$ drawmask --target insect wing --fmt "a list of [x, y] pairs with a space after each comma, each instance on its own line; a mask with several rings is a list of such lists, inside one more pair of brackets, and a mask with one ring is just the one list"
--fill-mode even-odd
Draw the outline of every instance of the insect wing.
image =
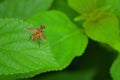
[[32, 32], [36, 31], [36, 28], [28, 28], [25, 30]]
[[42, 32], [41, 35], [41, 39], [45, 42], [46, 42], [46, 38], [44, 34]]

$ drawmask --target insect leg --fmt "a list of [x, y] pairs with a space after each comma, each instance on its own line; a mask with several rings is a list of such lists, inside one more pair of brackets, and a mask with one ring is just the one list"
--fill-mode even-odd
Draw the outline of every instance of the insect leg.
[[30, 37], [30, 41], [32, 39], [33, 35], [33, 33]]
[[31, 38], [34, 42], [35, 40], [33, 36], [35, 35], [33, 33], [30, 37], [30, 40]]
[[40, 48], [40, 36], [38, 39], [38, 45]]

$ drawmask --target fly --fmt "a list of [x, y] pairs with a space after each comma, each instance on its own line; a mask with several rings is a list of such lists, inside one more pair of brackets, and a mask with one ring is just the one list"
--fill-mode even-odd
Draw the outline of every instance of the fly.
[[[46, 26], [42, 25], [38, 28], [27, 28], [28, 31], [33, 31], [33, 33], [30, 37], [30, 39], [32, 39], [34, 41], [38, 39], [43, 39], [41, 40], [46, 41], [46, 39], [44, 35], [44, 31], [45, 27]], [[39, 42], [39, 48], [40, 46], [40, 40]]]

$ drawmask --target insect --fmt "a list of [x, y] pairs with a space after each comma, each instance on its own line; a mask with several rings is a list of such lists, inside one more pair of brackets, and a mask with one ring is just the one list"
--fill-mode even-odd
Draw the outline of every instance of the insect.
[[[38, 28], [27, 28], [28, 31], [33, 31], [33, 33], [30, 37], [30, 39], [32, 39], [34, 41], [38, 39], [42, 39], [44, 41], [46, 41], [46, 39], [44, 35], [44, 31], [45, 27], [44, 25], [40, 25], [40, 27]], [[39, 48], [40, 46], [40, 40], [39, 41]]]

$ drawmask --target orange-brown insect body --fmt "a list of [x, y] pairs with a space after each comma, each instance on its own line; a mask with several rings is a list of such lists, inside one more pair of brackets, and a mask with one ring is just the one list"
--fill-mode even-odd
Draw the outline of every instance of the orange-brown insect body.
[[46, 26], [42, 25], [38, 28], [37, 28], [33, 34], [33, 38], [32, 36], [33, 40], [35, 40], [41, 37], [43, 33], [43, 31], [45, 27]]
[[32, 40], [35, 40], [39, 38], [40, 38], [41, 34], [37, 29], [34, 33], [32, 38], [34, 39]]

